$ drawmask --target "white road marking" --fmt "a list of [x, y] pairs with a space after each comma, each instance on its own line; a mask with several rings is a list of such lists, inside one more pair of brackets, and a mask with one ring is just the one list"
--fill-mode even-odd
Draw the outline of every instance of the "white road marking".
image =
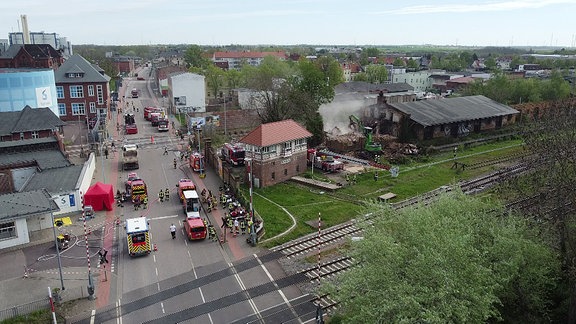
[[90, 324], [94, 324], [95, 320], [95, 315], [96, 311], [94, 308], [91, 313]]
[[162, 313], [164, 314], [165, 312], [164, 306], [162, 301], [160, 304], [161, 304]]
[[122, 324], [121, 309], [121, 300], [120, 299], [116, 302], [117, 308], [116, 307], [117, 316], [117, 324]]
[[165, 216], [161, 216], [152, 218], [148, 218], [149, 222], [151, 220], [159, 220], [172, 218], [179, 217], [179, 215], [169, 215]]
[[[247, 289], [236, 270], [232, 263], [228, 263], [229, 268], [233, 271], [234, 276], [238, 283], [240, 287], [243, 291], [246, 291]], [[264, 321], [261, 314], [254, 302], [252, 298], [251, 297], [248, 301], [254, 313], [259, 319], [260, 321]]]

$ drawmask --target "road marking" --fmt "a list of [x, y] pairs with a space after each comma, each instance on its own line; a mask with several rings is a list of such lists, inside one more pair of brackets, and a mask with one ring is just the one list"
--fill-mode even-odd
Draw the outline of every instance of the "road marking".
[[160, 303], [161, 305], [162, 312], [164, 315], [165, 311], [163, 302]]
[[94, 324], [95, 320], [95, 315], [96, 311], [94, 308], [91, 313], [90, 324]]
[[[230, 268], [234, 275], [234, 276], [238, 283], [240, 287], [243, 291], [246, 291], [247, 289], [240, 277], [233, 264], [232, 263], [228, 263], [229, 268]], [[252, 298], [249, 296], [247, 296], [251, 298], [247, 299], [254, 313], [258, 318], [263, 323], [263, 319], [261, 314], [254, 302]]]
[[[193, 260], [192, 262], [192, 257], [189, 250], [188, 249], [188, 253], [192, 268], [192, 271], [195, 279], [199, 279], [198, 278], [195, 268]], [[202, 290], [201, 287], [198, 287], [203, 303], [206, 303], [206, 301]], [[211, 323], [213, 324], [213, 321], [210, 313], [208, 313], [208, 315], [210, 322]], [[187, 241], [186, 239], [185, 241]]]
[[269, 279], [277, 289], [277, 291], [280, 295], [284, 301], [285, 303], [290, 309], [295, 316], [295, 318], [298, 318], [299, 323], [303, 323], [302, 322], [299, 318], [298, 314], [296, 314], [288, 299], [286, 297], [282, 291], [278, 286], [277, 283], [267, 269], [263, 263], [262, 263], [257, 254], [253, 254], [253, 255], [260, 265], [266, 274]]
[[117, 314], [116, 319], [117, 324], [122, 324], [121, 307], [121, 300], [119, 299], [116, 303], [117, 306], [116, 311]]
[[178, 217], [178, 215], [168, 215], [166, 216], [161, 216], [152, 218], [148, 218], [148, 220], [159, 220], [173, 218]]

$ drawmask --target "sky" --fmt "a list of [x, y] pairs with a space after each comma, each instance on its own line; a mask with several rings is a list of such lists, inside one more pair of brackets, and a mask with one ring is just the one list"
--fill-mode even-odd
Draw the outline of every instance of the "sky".
[[421, 45], [425, 44], [467, 46], [550, 46], [570, 48], [576, 46], [576, 0], [436, 0], [432, 1], [412, 0], [395, 1], [359, 0], [128, 0], [117, 1], [55, 0], [47, 2], [43, 0], [4, 1], [0, 7], [0, 39], [8, 38], [8, 33], [22, 31], [19, 23], [20, 15], [27, 14], [29, 30], [35, 32], [57, 33], [61, 37], [65, 37], [73, 44], [122, 45], [177, 44], [219, 45], [355, 45], [359, 46], [382, 45]]

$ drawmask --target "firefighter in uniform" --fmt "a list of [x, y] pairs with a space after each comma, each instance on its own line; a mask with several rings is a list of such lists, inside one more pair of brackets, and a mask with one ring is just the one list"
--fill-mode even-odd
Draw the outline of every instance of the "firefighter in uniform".
[[213, 207], [212, 202], [211, 198], [210, 200], [209, 198], [207, 202], [208, 204], [207, 212], [211, 213], [209, 212], [211, 212]]
[[212, 201], [213, 209], [217, 209], [218, 201], [216, 198], [217, 197], [212, 197]]
[[248, 219], [247, 225], [248, 229], [248, 233], [250, 234], [252, 229], [253, 222], [250, 216]]
[[175, 157], [173, 161], [174, 169], [178, 168], [177, 167], [177, 161]]
[[166, 201], [169, 201], [170, 199], [170, 192], [168, 188], [166, 188], [165, 191], [165, 197]]
[[136, 197], [134, 200], [134, 210], [139, 210], [140, 204], [140, 198], [141, 197], [137, 196]]
[[143, 209], [147, 209], [148, 199], [146, 195], [143, 199]]
[[246, 226], [247, 228], [246, 220], [245, 218], [241, 218], [240, 221], [240, 227], [242, 235], [245, 235], [246, 233]]
[[233, 228], [233, 221], [232, 217], [227, 217], [227, 227], [228, 227], [231, 232]]
[[162, 190], [161, 189], [158, 195], [160, 202], [163, 202], [164, 200], [164, 191]]
[[211, 225], [208, 225], [208, 239], [213, 241], [217, 241], [217, 238], [216, 231], [213, 225], [209, 224]]

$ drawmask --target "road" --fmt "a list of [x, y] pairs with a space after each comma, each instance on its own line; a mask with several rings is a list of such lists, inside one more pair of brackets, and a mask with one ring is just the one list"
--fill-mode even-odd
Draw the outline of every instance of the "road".
[[[98, 284], [98, 308], [95, 313], [95, 323], [116, 323], [118, 315], [126, 323], [138, 323], [154, 320], [159, 322], [227, 323], [252, 316], [258, 317], [263, 310], [279, 305], [288, 304], [290, 299], [301, 296], [299, 289], [286, 282], [280, 285], [274, 280], [286, 276], [274, 258], [253, 255], [243, 237], [234, 238], [230, 236], [224, 246], [208, 240], [189, 242], [182, 231], [183, 212], [176, 194], [176, 184], [180, 178], [192, 178], [199, 188], [207, 186], [214, 191], [213, 182], [201, 179], [179, 160], [179, 152], [183, 145], [172, 131], [160, 133], [143, 118], [143, 107], [148, 106], [159, 106], [158, 101], [148, 91], [147, 81], [124, 80], [124, 90], [138, 89], [141, 96], [137, 99], [127, 98], [124, 104], [133, 107], [139, 134], [125, 135], [119, 132], [113, 134], [116, 143], [135, 143], [139, 144], [139, 154], [140, 168], [136, 171], [148, 186], [149, 208], [135, 211], [130, 203], [107, 220], [107, 225], [102, 231], [114, 231], [116, 235], [108, 235], [103, 240], [103, 246], [109, 250], [116, 270], [116, 274], [108, 276], [109, 280]], [[128, 256], [124, 228], [114, 225], [114, 216], [119, 216], [121, 220], [134, 217], [146, 217], [150, 225], [152, 241], [158, 250], [147, 256], [133, 258]], [[96, 163], [97, 170], [103, 167], [109, 181], [118, 188], [122, 188], [129, 172], [122, 170], [120, 163], [121, 156], [119, 152], [102, 163]], [[156, 199], [159, 191], [169, 187], [171, 194], [171, 201], [161, 203]], [[209, 221], [219, 228], [220, 211], [215, 209], [211, 215], [203, 214]], [[173, 223], [178, 227], [177, 238], [172, 240], [168, 227]], [[169, 154], [163, 155], [164, 145], [168, 146]], [[173, 158], [178, 160], [178, 169], [173, 167]], [[138, 71], [139, 75], [148, 75], [148, 71]], [[126, 113], [132, 110], [122, 107]], [[117, 120], [122, 124], [122, 117]]]

